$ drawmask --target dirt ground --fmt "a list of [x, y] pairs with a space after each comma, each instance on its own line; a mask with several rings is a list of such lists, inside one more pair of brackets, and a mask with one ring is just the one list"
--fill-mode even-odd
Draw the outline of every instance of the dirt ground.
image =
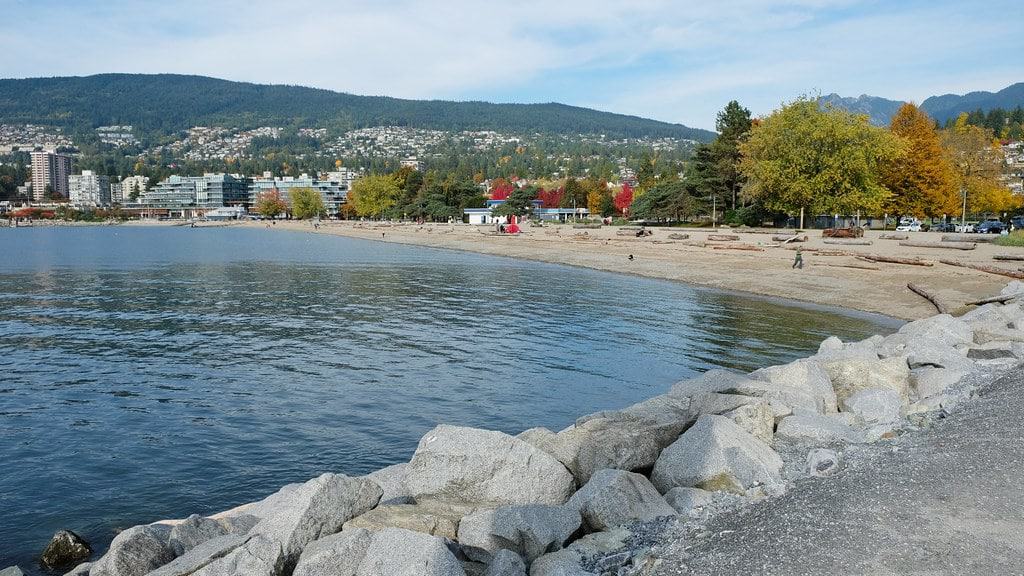
[[[940, 259], [987, 265], [1020, 272], [1024, 262], [995, 262], [994, 254], [1024, 255], [1024, 249], [977, 243], [974, 250], [901, 246], [901, 240], [880, 238], [893, 232], [869, 231], [863, 239], [871, 245], [829, 244], [818, 229], [806, 232], [809, 241], [784, 245], [772, 240], [774, 235], [787, 235], [787, 231], [717, 230], [650, 228], [651, 236], [635, 237], [635, 230], [616, 227], [580, 230], [570, 225], [525, 226], [521, 235], [496, 234], [493, 227], [462, 224], [430, 224], [324, 221], [317, 230], [309, 221], [279, 221], [272, 229], [288, 229], [505, 256], [638, 275], [873, 312], [909, 320], [934, 315], [937, 306], [907, 288], [911, 282], [932, 293], [952, 311], [963, 310], [964, 303], [998, 294], [1010, 277], [939, 263]], [[863, 261], [861, 254], [923, 259], [933, 265], [923, 266]], [[903, 233], [913, 242], [940, 242], [942, 234], [931, 232]], [[803, 248], [804, 268], [792, 269], [796, 246]], [[738, 241], [711, 241], [708, 237], [715, 234], [739, 235]], [[238, 226], [266, 228], [266, 222], [246, 222]], [[689, 239], [672, 239], [671, 234], [689, 234]], [[818, 251], [844, 252], [841, 256]]]

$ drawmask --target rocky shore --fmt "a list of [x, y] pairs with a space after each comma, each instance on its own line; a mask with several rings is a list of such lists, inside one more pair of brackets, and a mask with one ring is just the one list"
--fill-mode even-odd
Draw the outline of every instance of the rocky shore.
[[[562, 431], [533, 428], [515, 436], [493, 431], [441, 425], [423, 436], [411, 461], [359, 477], [328, 473], [301, 484], [288, 485], [267, 498], [218, 514], [137, 526], [119, 534], [99, 559], [73, 568], [67, 575], [88, 576], [386, 576], [579, 576], [645, 574], [664, 568], [672, 542], [697, 534], [706, 523], [744, 510], [757, 509], [782, 497], [803, 477], [831, 477], [841, 469], [846, 447], [888, 443], [930, 425], [970, 399], [976, 387], [1024, 361], [1024, 283], [1014, 281], [1003, 289], [1004, 301], [978, 307], [958, 318], [944, 314], [908, 323], [893, 335], [846, 343], [829, 337], [812, 357], [743, 374], [718, 369], [676, 384], [670, 392], [620, 410], [587, 415]], [[16, 567], [0, 575], [18, 575]]]

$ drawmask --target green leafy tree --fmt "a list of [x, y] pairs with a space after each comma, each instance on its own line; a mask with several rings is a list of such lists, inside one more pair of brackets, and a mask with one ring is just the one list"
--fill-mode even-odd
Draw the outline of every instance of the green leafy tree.
[[348, 196], [348, 202], [352, 204], [359, 216], [368, 217], [380, 217], [397, 202], [401, 190], [395, 178], [391, 175], [370, 175], [359, 179], [353, 184]]
[[304, 219], [318, 217], [322, 216], [326, 214], [326, 209], [322, 197], [318, 191], [312, 188], [306, 187], [295, 188], [290, 191], [291, 209], [292, 214], [295, 218]]
[[492, 213], [497, 216], [529, 216], [533, 210], [533, 201], [537, 199], [538, 193], [538, 189], [532, 186], [528, 186], [523, 188], [518, 188], [514, 190], [505, 202], [494, 209]]
[[886, 129], [871, 126], [866, 116], [853, 114], [830, 107], [823, 110], [816, 100], [802, 97], [772, 113], [753, 128], [748, 139], [740, 145], [742, 154], [741, 171], [748, 180], [744, 193], [748, 199], [759, 201], [770, 210], [801, 214], [801, 228], [805, 211], [815, 214], [850, 214], [860, 211], [879, 214], [890, 193], [881, 180], [881, 169], [903, 154], [903, 146], [900, 140]]
[[288, 210], [288, 205], [281, 197], [280, 192], [275, 188], [260, 194], [255, 203], [254, 209], [257, 213], [266, 218], [274, 218]]
[[751, 112], [736, 101], [732, 101], [717, 115], [716, 129], [720, 134], [710, 146], [715, 174], [714, 182], [715, 188], [712, 192], [722, 199], [731, 199], [732, 209], [736, 209], [738, 196], [744, 181], [740, 166], [741, 158], [740, 143], [748, 136], [752, 126]]

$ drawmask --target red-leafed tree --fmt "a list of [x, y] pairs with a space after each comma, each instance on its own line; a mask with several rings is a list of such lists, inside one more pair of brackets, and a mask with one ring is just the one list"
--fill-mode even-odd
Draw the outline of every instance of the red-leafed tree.
[[498, 178], [492, 181], [490, 193], [491, 193], [491, 199], [496, 200], [507, 200], [515, 188], [514, 185], [503, 178]]
[[557, 208], [560, 206], [564, 192], [564, 188], [559, 188], [548, 190], [541, 188], [538, 192], [538, 199], [542, 201], [542, 208]]
[[621, 190], [616, 194], [613, 201], [615, 208], [621, 212], [624, 216], [626, 214], [633, 201], [633, 189], [628, 183], [624, 183]]

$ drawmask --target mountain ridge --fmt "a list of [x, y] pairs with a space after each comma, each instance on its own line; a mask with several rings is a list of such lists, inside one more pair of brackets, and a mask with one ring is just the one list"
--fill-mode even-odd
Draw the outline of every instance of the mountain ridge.
[[476, 101], [413, 100], [382, 96], [364, 96], [304, 86], [239, 82], [197, 75], [109, 73], [85, 76], [9, 79], [0, 79], [0, 122], [49, 124], [77, 129], [92, 129], [98, 126], [128, 124], [153, 134], [168, 134], [201, 125], [226, 125], [230, 127], [251, 127], [274, 124], [299, 127], [325, 127], [339, 130], [388, 125], [444, 130], [490, 130], [511, 132], [576, 133], [608, 134], [619, 137], [671, 137], [703, 141], [714, 139], [714, 132], [672, 123], [557, 103], [519, 104]]
[[[931, 96], [920, 103], [920, 109], [941, 124], [956, 117], [961, 113], [970, 113], [979, 109], [985, 112], [996, 108], [1011, 109], [1024, 105], [1024, 81], [1011, 85], [996, 92], [982, 91], [974, 91], [962, 95], [950, 94]], [[906, 102], [863, 94], [858, 97], [845, 97], [833, 93], [818, 99], [823, 104], [830, 104], [852, 112], [867, 114], [874, 125], [889, 125], [892, 115]]]

